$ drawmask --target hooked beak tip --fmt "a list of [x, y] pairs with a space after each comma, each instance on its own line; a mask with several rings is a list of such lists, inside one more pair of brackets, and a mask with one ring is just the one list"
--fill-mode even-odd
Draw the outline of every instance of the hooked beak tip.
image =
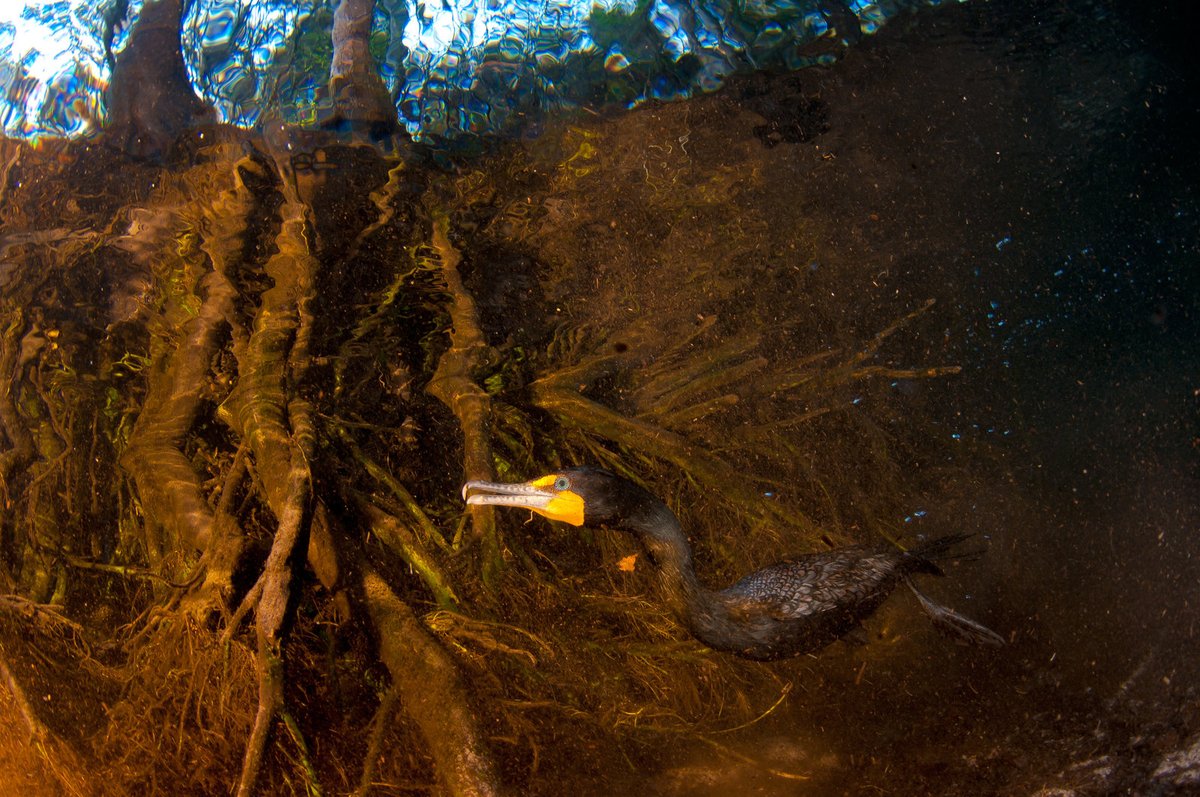
[[490, 482], [478, 480], [470, 480], [463, 484], [461, 491], [463, 499], [465, 500], [476, 491], [482, 490], [486, 490], [487, 487], [491, 486]]

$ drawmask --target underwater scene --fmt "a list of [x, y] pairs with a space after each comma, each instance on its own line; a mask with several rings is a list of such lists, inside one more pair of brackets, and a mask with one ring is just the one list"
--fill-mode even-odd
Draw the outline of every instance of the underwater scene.
[[23, 795], [829, 795], [1088, 797], [1200, 795], [1200, 96], [1188, 3], [1121, 0], [11, 0], [0, 7], [0, 793]]

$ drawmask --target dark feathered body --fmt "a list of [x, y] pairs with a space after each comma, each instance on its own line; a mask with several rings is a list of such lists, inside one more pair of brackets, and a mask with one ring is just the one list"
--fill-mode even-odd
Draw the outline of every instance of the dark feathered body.
[[[876, 549], [849, 547], [827, 552], [800, 556], [757, 570], [726, 589], [712, 593], [703, 610], [688, 618], [693, 633], [712, 647], [731, 651], [753, 659], [776, 659], [816, 651], [843, 637], [879, 608], [908, 572], [939, 572], [925, 556], [924, 549], [906, 553], [893, 547]], [[933, 543], [940, 550], [961, 538], [944, 538]]]

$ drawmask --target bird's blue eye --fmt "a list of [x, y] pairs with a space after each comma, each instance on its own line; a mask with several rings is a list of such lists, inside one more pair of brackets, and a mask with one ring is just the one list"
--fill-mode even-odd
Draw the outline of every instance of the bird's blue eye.
[[568, 490], [570, 486], [570, 482], [568, 478], [561, 476], [555, 480], [553, 487], [557, 491], [563, 491]]

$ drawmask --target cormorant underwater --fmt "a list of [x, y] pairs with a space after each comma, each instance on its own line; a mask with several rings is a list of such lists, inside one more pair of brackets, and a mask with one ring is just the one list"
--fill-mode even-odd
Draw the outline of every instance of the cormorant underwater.
[[923, 542], [908, 552], [895, 547], [846, 547], [822, 553], [800, 555], [753, 572], [721, 591], [708, 590], [699, 583], [693, 568], [691, 548], [676, 517], [663, 502], [633, 482], [605, 470], [573, 466], [520, 484], [473, 481], [464, 484], [463, 495], [468, 504], [520, 507], [577, 526], [603, 526], [632, 533], [640, 540], [656, 569], [666, 597], [691, 634], [709, 647], [757, 660], [773, 660], [818, 651], [856, 629], [902, 581], [914, 592], [935, 627], [965, 642], [978, 645], [1003, 645], [1003, 638], [978, 623], [932, 601], [916, 589], [910, 577], [914, 574], [944, 575], [935, 561], [950, 557], [950, 549], [971, 535], [955, 534]]

